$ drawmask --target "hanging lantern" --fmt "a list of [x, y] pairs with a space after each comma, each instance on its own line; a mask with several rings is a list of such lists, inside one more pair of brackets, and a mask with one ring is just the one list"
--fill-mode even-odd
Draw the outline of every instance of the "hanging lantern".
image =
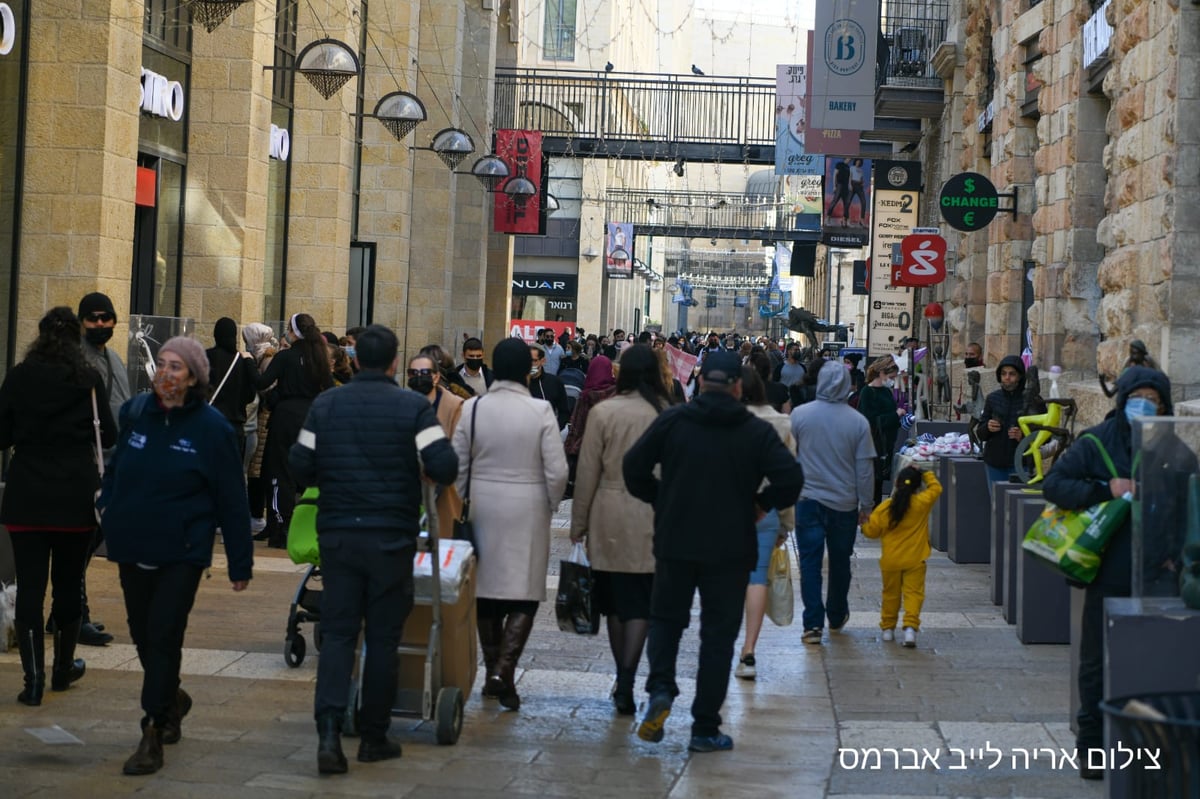
[[244, 4], [246, 0], [185, 0], [185, 4], [192, 13], [194, 20], [200, 22], [210, 34], [240, 6]]

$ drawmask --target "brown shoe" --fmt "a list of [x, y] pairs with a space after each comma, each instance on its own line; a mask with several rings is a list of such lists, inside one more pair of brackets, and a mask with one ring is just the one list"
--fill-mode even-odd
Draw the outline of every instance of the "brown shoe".
[[163, 762], [162, 735], [160, 728], [152, 720], [148, 720], [143, 729], [143, 735], [136, 751], [125, 763], [123, 767], [123, 773], [127, 775], [146, 775], [155, 773], [162, 768]]
[[167, 745], [176, 744], [181, 738], [181, 721], [189, 712], [193, 705], [193, 701], [189, 694], [180, 687], [171, 705], [168, 709], [164, 720], [161, 726], [162, 742]]

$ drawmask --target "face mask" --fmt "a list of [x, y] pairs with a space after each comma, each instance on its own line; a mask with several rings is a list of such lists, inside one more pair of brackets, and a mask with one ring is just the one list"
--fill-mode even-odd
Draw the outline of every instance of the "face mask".
[[472, 371], [478, 371], [482, 368], [483, 364], [483, 359], [472, 359], [468, 358], [465, 362], [468, 369]]
[[983, 363], [981, 359], [969, 358], [964, 358], [964, 368], [971, 368], [982, 367]]
[[356, 348], [353, 346], [347, 346], [343, 348], [346, 355], [350, 360], [356, 357]]
[[886, 378], [883, 385], [889, 388], [893, 388], [896, 382], [894, 378]]
[[530, 372], [531, 377], [536, 377], [540, 374], [542, 367], [538, 366], [532, 366]]
[[408, 378], [407, 383], [408, 387], [413, 390], [424, 395], [428, 395], [434, 388], [434, 380], [432, 375], [416, 375], [418, 376]]
[[104, 345], [112, 338], [113, 332], [113, 328], [109, 327], [95, 327], [91, 328], [85, 328], [85, 338], [91, 344], [98, 347]]
[[183, 379], [160, 370], [156, 372], [153, 382], [154, 391], [164, 404], [178, 401], [182, 398], [187, 389]]
[[1129, 397], [1124, 407], [1124, 413], [1127, 419], [1131, 422], [1136, 418], [1141, 417], [1157, 415], [1158, 407], [1156, 403], [1149, 399], [1144, 397]]

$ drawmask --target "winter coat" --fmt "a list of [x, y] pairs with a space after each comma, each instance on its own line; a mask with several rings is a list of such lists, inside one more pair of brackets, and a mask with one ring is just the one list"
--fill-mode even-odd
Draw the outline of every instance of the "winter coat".
[[206, 350], [210, 368], [210, 403], [217, 409], [237, 428], [243, 428], [247, 420], [247, 408], [255, 399], [257, 382], [259, 375], [258, 368], [253, 359], [219, 347]]
[[556, 375], [547, 373], [544, 369], [539, 376], [530, 380], [528, 390], [531, 397], [548, 402], [553, 408], [557, 425], [560, 430], [569, 423], [571, 416], [568, 406], [565, 386]]
[[[1164, 431], [1162, 437], [1155, 437], [1151, 449], [1137, 455], [1168, 474], [1152, 478], [1157, 485], [1163, 486], [1166, 479], [1177, 480], [1178, 490], [1161, 492], [1165, 501], [1158, 507], [1142, 502], [1141, 509], [1146, 536], [1147, 583], [1162, 576], [1156, 572], [1167, 559], [1179, 559], [1186, 514], [1186, 480], [1198, 470], [1197, 459], [1172, 432]], [[1043, 481], [1043, 497], [1063, 509], [1083, 509], [1113, 498], [1109, 483], [1111, 475], [1094, 441], [1078, 437], [1069, 449], [1059, 457]], [[1101, 441], [1120, 478], [1133, 477], [1132, 429], [1124, 414], [1125, 401], [1134, 390], [1148, 386], [1155, 387], [1164, 401], [1163, 416], [1172, 414], [1169, 380], [1162, 372], [1142, 367], [1130, 367], [1118, 378], [1115, 410], [1103, 423], [1087, 430]], [[1099, 573], [1092, 584], [1104, 586], [1114, 592], [1128, 594], [1131, 588], [1132, 572], [1132, 521], [1128, 519], [1112, 537], [1102, 559]]]
[[[888, 459], [895, 450], [895, 444], [900, 425], [895, 397], [891, 388], [866, 385], [859, 391], [857, 409], [867, 420], [870, 425], [872, 437], [875, 444], [877, 455]], [[853, 374], [851, 382], [853, 386]]]
[[109, 342], [102, 351], [93, 346], [84, 338], [81, 343], [86, 362], [100, 373], [112, 417], [115, 421], [123, 404], [133, 396], [130, 387], [128, 372], [120, 357]]
[[[467, 479], [470, 474], [470, 517], [473, 521], [479, 553], [477, 596], [483, 598], [545, 601], [551, 517], [565, 492], [568, 470], [555, 413], [548, 403], [530, 396], [525, 384], [497, 379], [486, 394], [464, 402], [461, 422], [455, 431], [452, 442], [460, 464], [456, 486], [461, 497], [467, 498]], [[474, 441], [470, 438], [471, 413], [478, 413]]]
[[862, 529], [863, 534], [870, 538], [880, 538], [882, 543], [879, 565], [882, 571], [903, 570], [913, 568], [925, 561], [931, 553], [928, 531], [930, 512], [944, 489], [932, 471], [922, 471], [922, 478], [924, 487], [912, 495], [907, 512], [895, 526], [891, 526], [891, 505], [893, 500], [890, 496], [877, 506]]
[[636, 392], [614, 395], [592, 409], [579, 453], [572, 517], [571, 536], [577, 539], [586, 537], [591, 566], [602, 571], [632, 573], [653, 573], [655, 568], [653, 552], [653, 508], [631, 497], [625, 485], [622, 471], [623, 457], [659, 415], [659, 411]]
[[[265, 399], [265, 392], [260, 392], [259, 401], [257, 405], [257, 443], [246, 475], [251, 478], [260, 478], [262, 474], [262, 467], [266, 441], [268, 436], [271, 411]], [[269, 349], [258, 362], [257, 366], [260, 373], [267, 368], [276, 353], [275, 349]]]
[[[980, 422], [976, 429], [978, 437], [985, 443], [983, 459], [988, 465], [1004, 469], [1013, 470], [1015, 455], [1019, 442], [1009, 437], [1008, 429], [1018, 426], [1018, 419], [1024, 412], [1025, 367], [1019, 356], [1011, 355], [1002, 359], [996, 370], [996, 379], [1000, 379], [1001, 369], [1006, 366], [1014, 367], [1021, 376], [1015, 390], [1008, 391], [1001, 387], [988, 394]], [[1000, 421], [1000, 430], [993, 432], [988, 430], [988, 421], [994, 418]]]
[[437, 484], [449, 484], [457, 474], [457, 460], [430, 404], [423, 395], [402, 389], [382, 370], [362, 370], [346, 385], [324, 392], [314, 400], [288, 456], [289, 471], [299, 484], [316, 486], [321, 490], [316, 522], [325, 546], [331, 534], [375, 532], [406, 545], [415, 543], [419, 529], [422, 463], [425, 474]]
[[[440, 488], [436, 504], [440, 538], [453, 538], [454, 521], [461, 516], [462, 502], [454, 485], [447, 485]], [[455, 430], [460, 422], [464, 400], [448, 390], [439, 389], [437, 404], [435, 408], [437, 418], [448, 439], [452, 439]]]
[[[730, 394], [706, 391], [686, 405], [672, 407], [663, 412], [623, 458], [623, 471], [626, 487], [633, 496], [654, 506], [654, 554], [656, 558], [726, 565], [753, 571], [758, 560], [756, 514], [771, 508], [782, 509], [794, 504], [804, 483], [804, 473], [770, 424], [756, 418]], [[696, 494], [695, 475], [716, 475]], [[769, 485], [760, 491], [764, 478], [769, 479]], [[661, 465], [661, 479], [654, 471]]]
[[102, 447], [111, 447], [117, 439], [116, 426], [108, 404], [101, 375], [89, 369], [85, 377], [91, 385], [79, 385], [66, 365], [27, 359], [10, 369], [0, 387], [0, 451], [14, 446], [0, 513], [0, 521], [6, 525], [68, 529], [90, 529], [95, 526], [94, 498], [100, 482], [96, 460], [91, 391], [96, 392]]
[[109, 561], [161, 565], [184, 562], [201, 567], [210, 567], [216, 528], [221, 527], [231, 582], [251, 579], [253, 552], [241, 455], [235, 430], [219, 412], [199, 399], [189, 399], [183, 407], [164, 409], [153, 393], [142, 393], [121, 408], [119, 438], [97, 505], [101, 510]]

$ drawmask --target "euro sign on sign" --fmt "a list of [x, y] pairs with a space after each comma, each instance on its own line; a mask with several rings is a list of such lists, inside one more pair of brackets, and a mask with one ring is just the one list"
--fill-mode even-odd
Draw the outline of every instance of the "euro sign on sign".
[[946, 277], [946, 259], [947, 245], [945, 239], [939, 235], [923, 234], [918, 235], [910, 234], [901, 240], [902, 264], [893, 268], [893, 285], [914, 287], [931, 286], [943, 282]]

